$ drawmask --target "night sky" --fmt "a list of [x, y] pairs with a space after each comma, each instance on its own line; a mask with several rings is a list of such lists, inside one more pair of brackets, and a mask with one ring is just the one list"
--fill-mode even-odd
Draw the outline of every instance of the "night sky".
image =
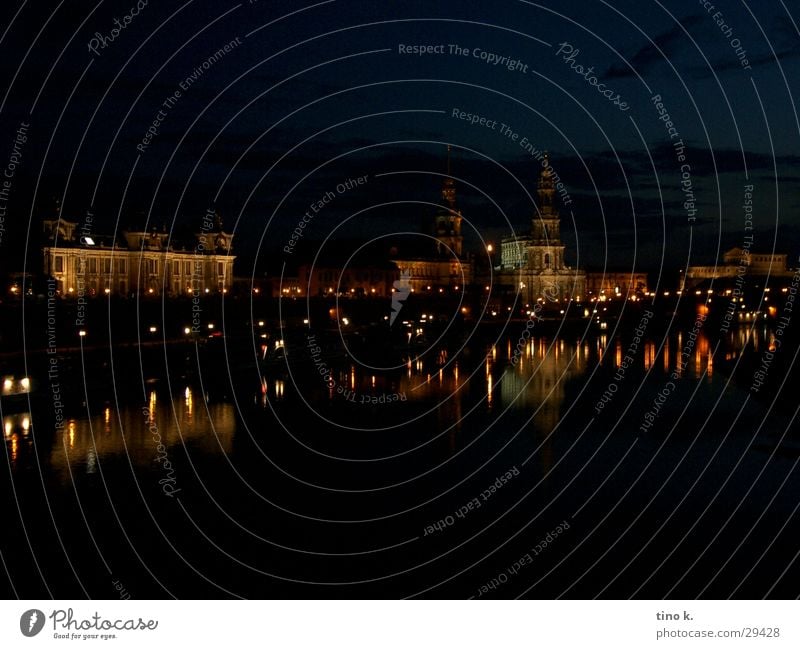
[[[4, 270], [40, 270], [41, 260], [32, 243], [42, 218], [62, 203], [62, 216], [78, 222], [91, 209], [99, 230], [163, 227], [177, 235], [199, 229], [204, 211], [213, 206], [236, 234], [237, 274], [245, 276], [275, 260], [300, 215], [330, 190], [337, 194], [307, 228], [307, 239], [367, 237], [419, 229], [436, 207], [449, 143], [469, 248], [479, 246], [477, 232], [489, 240], [528, 229], [539, 163], [519, 144], [526, 140], [539, 151], [546, 150], [572, 201], [561, 209], [569, 263], [596, 268], [679, 269], [690, 263], [710, 263], [744, 236], [744, 186], [754, 185], [754, 250], [786, 252], [795, 263], [800, 239], [798, 211], [798, 24], [784, 0], [737, 2], [560, 0], [556, 2], [347, 2], [140, 2], [114, 2], [3, 2], [0, 167], [13, 164], [0, 249]], [[338, 193], [337, 184], [367, 173], [367, 183]], [[454, 109], [486, 118], [483, 126], [453, 116]], [[428, 53], [400, 52], [401, 47], [436, 46]], [[659, 116], [657, 94], [674, 130]], [[516, 141], [500, 130], [503, 123], [518, 135]], [[680, 142], [685, 160], [679, 160], [674, 144]], [[27, 140], [16, 136], [22, 124]]]

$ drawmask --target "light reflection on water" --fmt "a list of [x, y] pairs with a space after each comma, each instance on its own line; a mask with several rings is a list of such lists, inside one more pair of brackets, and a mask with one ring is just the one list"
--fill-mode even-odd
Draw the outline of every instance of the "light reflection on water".
[[65, 426], [62, 433], [57, 434], [48, 460], [53, 471], [63, 481], [70, 480], [70, 472], [96, 473], [98, 460], [128, 458], [135, 468], [149, 469], [153, 467], [157, 453], [156, 447], [159, 441], [175, 453], [182, 453], [181, 444], [203, 453], [230, 453], [236, 426], [235, 405], [225, 402], [202, 402], [198, 409], [195, 403], [195, 391], [187, 386], [182, 393], [173, 397], [171, 404], [163, 394], [159, 395], [156, 390], [150, 390], [146, 407], [138, 408], [132, 405], [122, 406], [118, 414], [109, 405], [90, 418], [71, 419]]
[[[433, 405], [437, 424], [441, 431], [456, 423], [450, 437], [453, 446], [463, 417], [476, 403], [485, 417], [496, 417], [507, 410], [531, 417], [535, 429], [546, 434], [555, 428], [569, 405], [566, 394], [575, 395], [592, 372], [599, 369], [613, 372], [624, 363], [629, 341], [610, 339], [604, 334], [584, 340], [531, 337], [517, 353], [516, 341], [506, 340], [482, 349], [471, 349], [466, 357], [449, 358], [445, 349], [419, 357], [409, 357], [398, 372], [384, 374], [350, 364], [331, 368], [336, 385], [350, 390], [355, 404], [357, 397], [371, 398], [388, 394], [402, 394], [404, 402]], [[155, 431], [166, 448], [182, 454], [182, 443], [203, 454], [231, 453], [237, 426], [237, 412], [235, 403], [210, 400], [194, 387], [186, 386], [171, 396], [165, 392], [149, 388], [145, 402], [121, 404], [119, 411], [110, 403], [94, 409], [91, 417], [71, 418], [55, 436], [47, 458], [54, 474], [62, 481], [69, 481], [71, 473], [96, 473], [102, 460], [127, 458], [135, 468], [152, 469], [156, 452]], [[728, 381], [714, 372], [713, 346], [701, 331], [683, 370], [681, 359], [685, 335], [680, 332], [665, 341], [647, 339], [640, 345], [626, 379], [634, 389], [646, 371], [663, 376], [676, 371], [681, 379], [695, 381], [705, 374], [704, 384]], [[265, 412], [272, 408], [287, 410], [307, 407], [294, 398], [297, 388], [289, 376], [264, 376], [248, 395], [237, 394], [240, 404], [259, 404]], [[29, 413], [4, 415], [3, 426], [8, 458], [14, 469], [24, 449], [30, 447], [34, 420]], [[767, 330], [751, 335], [743, 329], [731, 332], [723, 359], [732, 362], [748, 344], [756, 351], [775, 344]], [[309, 404], [348, 402], [338, 391], [314, 375], [301, 388]], [[351, 411], [342, 411], [343, 416], [354, 416]], [[399, 402], [392, 407], [403, 409]]]

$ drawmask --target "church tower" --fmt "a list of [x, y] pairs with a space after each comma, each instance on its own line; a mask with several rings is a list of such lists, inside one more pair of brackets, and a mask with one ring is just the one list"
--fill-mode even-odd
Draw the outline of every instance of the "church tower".
[[528, 252], [528, 260], [530, 268], [539, 272], [559, 271], [564, 269], [564, 251], [565, 247], [560, 240], [560, 216], [555, 204], [556, 196], [556, 190], [548, 155], [545, 155], [537, 186], [537, 210], [532, 219], [531, 240]]
[[444, 256], [450, 256], [454, 254], [458, 257], [462, 257], [462, 250], [463, 238], [461, 232], [461, 223], [462, 219], [460, 211], [456, 207], [456, 196], [455, 183], [451, 175], [450, 160], [450, 144], [447, 148], [447, 174], [444, 180], [441, 195], [445, 204], [437, 213], [434, 224], [434, 235], [437, 240], [437, 254]]

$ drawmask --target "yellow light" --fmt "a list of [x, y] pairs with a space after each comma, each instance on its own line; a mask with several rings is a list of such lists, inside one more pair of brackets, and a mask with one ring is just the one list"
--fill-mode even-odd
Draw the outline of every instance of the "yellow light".
[[157, 327], [155, 326], [150, 326], [149, 329], [150, 333], [156, 333], [157, 331]]
[[13, 384], [12, 380], [8, 378], [4, 380], [3, 385], [3, 391], [6, 392], [10, 392], [13, 386]]
[[214, 328], [214, 324], [209, 322], [207, 326], [209, 330], [215, 329]]
[[28, 377], [24, 377], [20, 382], [22, 386], [23, 390], [28, 391], [30, 390], [30, 380]]
[[184, 334], [189, 335], [191, 333], [191, 329], [189, 327], [185, 327], [184, 330]]
[[108, 295], [111, 292], [109, 288], [105, 288], [104, 291], [104, 293]]
[[80, 330], [78, 333], [79, 336], [81, 337], [85, 337], [87, 333], [85, 330]]
[[263, 320], [258, 321], [258, 327], [263, 327], [265, 323]]
[[493, 246], [491, 243], [487, 245], [487, 250], [489, 253], [493, 252]]
[[153, 288], [149, 288], [151, 289], [148, 289], [148, 293], [151, 294], [155, 293]]

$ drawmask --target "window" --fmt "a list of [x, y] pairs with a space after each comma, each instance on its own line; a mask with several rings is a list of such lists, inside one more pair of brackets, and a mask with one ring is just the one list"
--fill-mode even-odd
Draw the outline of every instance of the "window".
[[117, 272], [122, 273], [126, 273], [127, 271], [127, 264], [125, 259], [118, 259], [117, 262]]
[[151, 274], [155, 274], [157, 271], [157, 261], [154, 259], [149, 259], [147, 260], [148, 264], [148, 272]]
[[224, 262], [217, 262], [217, 267], [218, 275], [220, 276], [224, 276]]
[[547, 252], [544, 256], [544, 264], [545, 268], [549, 268], [550, 266], [550, 254], [547, 254]]
[[63, 256], [56, 256], [55, 259], [55, 272], [61, 273], [64, 272], [64, 260]]
[[191, 275], [191, 262], [185, 260], [184, 265], [184, 275], [188, 275], [187, 276]]
[[90, 274], [97, 274], [98, 270], [98, 266], [97, 261], [99, 261], [95, 258], [90, 258], [88, 261], [88, 270]]
[[110, 258], [107, 258], [103, 259], [103, 270], [104, 274], [111, 274], [112, 271], [111, 260]]

